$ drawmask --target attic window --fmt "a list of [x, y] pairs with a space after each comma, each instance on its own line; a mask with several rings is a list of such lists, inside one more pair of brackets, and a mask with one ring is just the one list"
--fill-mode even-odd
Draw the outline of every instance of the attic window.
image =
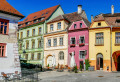
[[26, 22], [25, 25], [27, 25], [31, 22]]
[[19, 24], [18, 27], [21, 27], [22, 25], [23, 24]]
[[25, 19], [26, 22], [28, 19]]
[[45, 13], [48, 14], [48, 12]]
[[37, 20], [34, 20], [34, 24], [35, 23], [39, 20], [35, 19]]
[[120, 23], [120, 19], [118, 19], [117, 18], [116, 23]]
[[41, 18], [42, 21], [44, 18]]
[[40, 15], [43, 16], [45, 14]]
[[101, 26], [101, 23], [99, 21], [98, 26]]
[[34, 16], [35, 19], [37, 16]]

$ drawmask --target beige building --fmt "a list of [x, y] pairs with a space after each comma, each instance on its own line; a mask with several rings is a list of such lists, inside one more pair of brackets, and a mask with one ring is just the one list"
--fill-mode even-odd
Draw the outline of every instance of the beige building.
[[68, 21], [63, 20], [65, 19], [59, 20], [59, 18], [62, 18], [62, 15], [59, 16], [48, 23], [47, 24], [47, 34], [44, 35], [44, 60], [45, 58], [44, 63], [45, 68], [47, 65], [48, 67], [48, 63], [50, 67], [59, 65], [67, 65], [68, 51], [68, 38], [67, 31], [66, 29], [68, 25]]

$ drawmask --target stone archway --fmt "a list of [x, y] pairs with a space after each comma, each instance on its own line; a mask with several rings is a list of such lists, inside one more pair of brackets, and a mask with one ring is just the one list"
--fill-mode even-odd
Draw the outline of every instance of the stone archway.
[[117, 52], [114, 52], [112, 56], [114, 61], [115, 67], [117, 71], [120, 71], [120, 51], [115, 51]]
[[[51, 60], [52, 55], [47, 55], [45, 60], [45, 64], [47, 67], [49, 63], [50, 63], [50, 67], [51, 67], [52, 59]], [[47, 61], [51, 61], [51, 64], [50, 62]]]

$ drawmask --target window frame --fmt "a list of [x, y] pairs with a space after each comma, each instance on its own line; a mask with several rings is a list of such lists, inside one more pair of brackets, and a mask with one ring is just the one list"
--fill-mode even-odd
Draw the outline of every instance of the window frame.
[[77, 27], [77, 24], [74, 24], [74, 29], [78, 28]]
[[[50, 31], [51, 31], [55, 30], [54, 29], [54, 25], [52, 24], [50, 24]], [[51, 30], [51, 26], [52, 26], [52, 30]]]
[[80, 24], [80, 28], [82, 28], [83, 24], [81, 22]]
[[[64, 60], [65, 56], [64, 58], [64, 53], [65, 52], [61, 51], [59, 53], [59, 60]], [[61, 55], [61, 53], [62, 53], [62, 54]]]
[[31, 60], [34, 60], [34, 53], [31, 53]]
[[84, 59], [85, 56], [86, 55], [82, 56], [82, 58], [81, 58], [80, 54], [81, 56], [80, 52], [84, 52], [85, 55], [85, 50], [80, 50], [79, 53], [79, 59]]
[[41, 53], [37, 53], [37, 60], [41, 60]]
[[[42, 27], [39, 27], [38, 30], [38, 35], [42, 34]], [[41, 32], [40, 30], [41, 28]]]
[[29, 41], [26, 41], [26, 49], [29, 49]]
[[75, 45], [76, 43], [76, 37], [71, 37], [70, 40], [70, 44], [72, 44], [72, 38], [75, 38]]
[[[53, 46], [56, 47], [57, 45], [57, 38], [54, 38], [53, 41]], [[54, 41], [56, 40], [56, 45]]]
[[[61, 46], [65, 45], [64, 44], [64, 37], [61, 37], [59, 39], [59, 45]], [[60, 39], [62, 38], [62, 45], [61, 44], [61, 40]]]
[[[98, 32], [100, 33], [95, 33], [95, 43], [96, 46], [99, 45], [103, 46], [104, 45], [104, 33], [102, 32]], [[97, 36], [96, 35], [99, 34], [102, 33], [103, 35], [100, 37], [98, 38], [103, 38], [103, 44], [102, 42], [100, 43], [98, 42], [97, 44]], [[98, 39], [98, 41], [99, 41], [99, 40]]]
[[32, 29], [32, 36], [35, 36], [35, 29]]
[[[35, 49], [35, 40], [32, 40], [32, 49]], [[34, 47], [33, 45], [34, 42]]]
[[79, 44], [82, 44], [81, 41], [81, 37], [84, 37], [84, 42], [82, 43], [85, 44], [85, 36], [80, 36], [79, 39]]
[[[8, 35], [9, 29], [9, 20], [3, 19], [0, 18], [0, 28], [1, 26], [2, 25], [3, 25], [2, 33], [0, 33], [0, 34], [7, 35]], [[6, 33], [4, 33], [4, 29], [6, 25], [7, 26]], [[1, 22], [5, 22], [2, 24], [1, 23]], [[6, 23], [7, 23], [7, 25], [3, 24]]]
[[29, 37], [29, 30], [27, 30], [27, 37]]
[[[5, 43], [0, 43], [0, 48], [1, 52], [0, 50], [1, 53], [0, 53], [0, 57], [6, 57], [6, 48], [7, 44]], [[2, 52], [3, 52], [3, 55], [1, 55]], [[4, 45], [4, 49], [3, 48]], [[5, 51], [1, 51], [3, 50]]]
[[[117, 36], [116, 34], [118, 33], [119, 35], [120, 32], [115, 32], [115, 44], [119, 44], [120, 44], [119, 37], [120, 39], [120, 35]], [[116, 41], [116, 37], [118, 37], [118, 43]]]
[[[57, 25], [57, 30], [60, 30], [61, 28], [61, 22], [58, 22]], [[59, 29], [59, 27], [60, 27], [60, 28]]]
[[[41, 40], [38, 40], [38, 48], [42, 48], [42, 42]], [[40, 41], [41, 43], [39, 43]], [[41, 46], [39, 46], [40, 44]]]
[[[48, 39], [48, 43], [47, 41], [48, 45], [48, 47], [51, 47], [51, 39], [49, 39]], [[49, 41], [50, 40], [50, 44], [49, 46]]]

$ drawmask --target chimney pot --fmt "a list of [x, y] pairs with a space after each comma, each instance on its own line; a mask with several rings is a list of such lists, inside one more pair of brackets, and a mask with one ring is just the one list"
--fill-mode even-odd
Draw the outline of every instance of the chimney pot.
[[82, 12], [82, 5], [78, 5], [78, 14], [81, 14]]
[[114, 5], [111, 6], [111, 12], [113, 16], [114, 13]]

